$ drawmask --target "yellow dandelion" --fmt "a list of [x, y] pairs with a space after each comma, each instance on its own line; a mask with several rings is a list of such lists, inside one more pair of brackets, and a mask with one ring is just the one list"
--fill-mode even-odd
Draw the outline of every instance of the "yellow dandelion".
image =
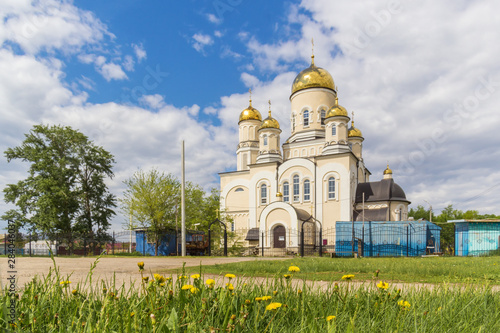
[[230, 283], [226, 283], [226, 285], [227, 289], [231, 291], [234, 290], [234, 286]]
[[326, 321], [329, 322], [335, 319], [337, 317], [333, 315], [331, 315], [326, 317]]
[[285, 274], [283, 275], [285, 279], [289, 279], [293, 276], [289, 274]]
[[195, 287], [191, 285], [183, 285], [181, 288], [181, 290], [190, 290]]
[[60, 284], [61, 285], [65, 287], [69, 287], [67, 286], [72, 282], [70, 281], [61, 281]]
[[252, 303], [251, 302], [249, 299], [246, 299], [245, 301], [245, 305], [246, 303], [247, 305]]
[[270, 296], [263, 296], [262, 299], [264, 301], [270, 300], [272, 297]]
[[75, 288], [73, 291], [72, 289], [72, 294], [76, 296], [78, 293], [78, 292]]
[[142, 279], [146, 284], [148, 282], [149, 278], [148, 276], [144, 276], [146, 277], [142, 277]]
[[196, 294], [199, 290], [198, 288], [194, 287], [190, 289], [190, 291], [192, 294]]
[[144, 262], [138, 262], [137, 264], [139, 268], [140, 271], [144, 270]]
[[267, 307], [266, 305], [266, 311], [270, 311], [275, 310], [282, 306], [282, 304], [281, 303], [273, 302], [274, 303], [270, 303]]
[[342, 276], [342, 280], [346, 280], [348, 281], [353, 279], [354, 277], [354, 275], [352, 274], [347, 274], [349, 275], [344, 275]]
[[302, 294], [302, 290], [300, 289], [298, 289], [298, 294]]
[[381, 289], [385, 290], [388, 289], [389, 285], [387, 282], [379, 281], [379, 283], [377, 285], [378, 288]]
[[163, 275], [157, 274], [155, 272], [154, 277], [155, 281], [159, 284], [164, 283], [166, 281], [165, 277], [161, 276]]
[[259, 302], [262, 301], [262, 297], [257, 297], [256, 296], [255, 301]]
[[215, 280], [211, 279], [207, 279], [205, 282], [208, 286], [212, 287], [215, 283]]
[[232, 279], [236, 277], [234, 274], [231, 274], [229, 273], [224, 276], [231, 280]]
[[177, 278], [179, 279], [185, 279], [189, 278], [185, 275], [182, 275]]
[[300, 268], [296, 266], [293, 266], [293, 265], [289, 267], [288, 270], [290, 272], [300, 272]]
[[273, 296], [276, 296], [278, 292], [279, 291], [273, 291]]
[[195, 280], [199, 279], [200, 278], [200, 274], [193, 274], [195, 275], [191, 275], [191, 278]]
[[398, 300], [398, 305], [402, 307], [402, 309], [407, 310], [411, 307], [411, 304], [410, 303], [406, 301], [400, 300], [399, 302]]

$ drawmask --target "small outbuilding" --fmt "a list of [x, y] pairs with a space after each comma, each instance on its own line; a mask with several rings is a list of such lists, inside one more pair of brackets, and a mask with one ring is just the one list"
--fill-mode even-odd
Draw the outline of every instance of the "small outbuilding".
[[455, 256], [472, 256], [487, 255], [497, 251], [500, 252], [500, 219], [482, 220], [463, 220], [449, 220], [448, 223], [454, 223], [455, 227]]
[[[157, 255], [161, 256], [176, 255], [181, 253], [181, 239], [180, 230], [178, 234], [175, 229], [165, 229], [162, 233]], [[204, 231], [186, 230], [186, 251], [187, 255], [204, 255], [208, 245]], [[140, 228], [135, 229], [136, 237], [136, 250], [144, 255], [155, 255], [155, 244], [148, 239], [148, 233], [146, 229]]]

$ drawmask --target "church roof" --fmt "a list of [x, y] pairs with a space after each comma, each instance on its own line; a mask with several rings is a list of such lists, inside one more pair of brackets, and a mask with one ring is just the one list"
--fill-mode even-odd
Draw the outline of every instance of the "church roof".
[[[387, 212], [388, 208], [381, 208], [377, 209], [365, 209], [364, 214], [364, 221], [386, 221], [387, 219]], [[356, 209], [353, 213], [353, 217], [354, 221], [363, 221], [363, 215], [362, 211], [356, 211]]]
[[[359, 183], [357, 187], [356, 192], [355, 203], [362, 203], [362, 198], [364, 192], [365, 194], [365, 202], [392, 201], [400, 201], [409, 202], [406, 198], [405, 192], [403, 190], [399, 185], [395, 183], [393, 179], [383, 179], [380, 181], [363, 183]], [[366, 209], [365, 212], [366, 215]]]

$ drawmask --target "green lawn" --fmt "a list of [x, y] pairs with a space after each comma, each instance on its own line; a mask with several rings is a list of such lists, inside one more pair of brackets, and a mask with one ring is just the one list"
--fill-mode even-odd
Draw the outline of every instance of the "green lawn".
[[[292, 264], [300, 266], [302, 272], [295, 274], [297, 278], [310, 280], [337, 281], [345, 274], [355, 274], [355, 280], [363, 281], [373, 279], [376, 271], [380, 272], [378, 278], [390, 281], [405, 282], [438, 283], [446, 282], [453, 283], [477, 283], [500, 284], [500, 256], [490, 257], [426, 257], [408, 258], [404, 257], [388, 258], [363, 258], [359, 259], [347, 258], [297, 258], [289, 260], [265, 261], [256, 260], [248, 262], [221, 264], [201, 267], [201, 272], [205, 274], [219, 274], [232, 273], [242, 276], [250, 277], [255, 276], [264, 277], [285, 274], [289, 265]], [[200, 267], [189, 267], [188, 272], [200, 272]], [[174, 271], [164, 271], [169, 273]]]

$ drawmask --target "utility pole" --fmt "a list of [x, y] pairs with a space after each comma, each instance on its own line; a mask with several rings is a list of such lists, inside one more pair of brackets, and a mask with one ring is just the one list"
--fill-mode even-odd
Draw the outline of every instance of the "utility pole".
[[182, 236], [181, 243], [181, 254], [183, 257], [186, 256], [186, 236], [185, 213], [185, 157], [184, 140], [182, 140], [182, 151], [181, 155], [182, 165], [182, 173], [181, 196], [181, 238]]
[[362, 243], [361, 256], [365, 255], [364, 254], [364, 243], [365, 225], [365, 217], [364, 213], [365, 209], [365, 194], [363, 191], [362, 196], [362, 233]]
[[430, 215], [429, 220], [432, 224], [432, 211], [433, 213], [432, 205], [426, 200], [424, 200], [425, 202], [429, 204], [430, 208]]

